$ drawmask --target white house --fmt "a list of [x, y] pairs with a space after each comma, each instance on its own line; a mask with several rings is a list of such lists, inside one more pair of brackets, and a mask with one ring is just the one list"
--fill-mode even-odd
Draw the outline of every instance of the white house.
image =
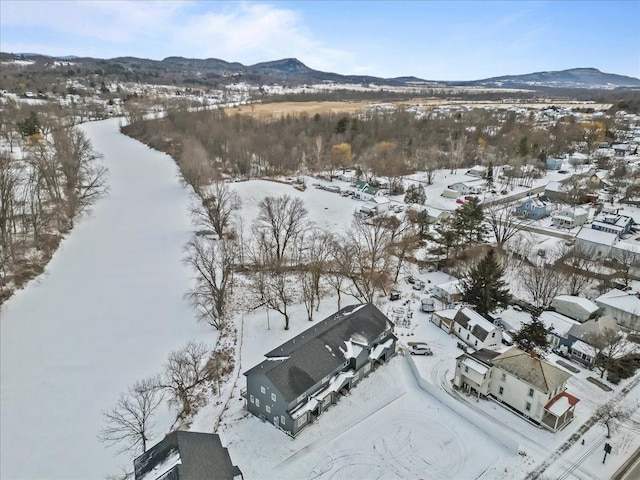
[[600, 309], [596, 304], [585, 298], [568, 295], [561, 295], [554, 298], [551, 303], [551, 307], [555, 308], [555, 311], [572, 319], [583, 322], [591, 318], [594, 318]]
[[472, 176], [482, 178], [486, 175], [486, 169], [484, 166], [480, 165], [476, 165], [472, 167], [466, 172], [466, 174]]
[[613, 289], [608, 292], [595, 299], [596, 304], [602, 308], [604, 314], [609, 315], [615, 319], [618, 325], [634, 330], [640, 330], [640, 299], [637, 295], [616, 289]]
[[490, 395], [533, 421], [554, 432], [564, 427], [573, 419], [575, 406], [580, 400], [566, 392], [566, 383], [571, 378], [571, 374], [533, 355], [513, 347], [492, 360], [493, 369], [489, 389]]
[[450, 334], [453, 330], [455, 314], [459, 311], [456, 309], [447, 309], [434, 312], [431, 318], [431, 322], [446, 332]]
[[491, 360], [499, 355], [499, 353], [491, 350], [482, 349], [471, 353], [465, 353], [456, 358], [456, 367], [453, 384], [459, 389], [471, 394], [475, 394], [480, 397], [488, 397], [492, 365]]
[[487, 349], [494, 350], [502, 346], [502, 332], [498, 327], [478, 313], [467, 307], [460, 309], [454, 318], [453, 333], [470, 346], [477, 350], [482, 349]]
[[367, 214], [371, 215], [378, 214], [385, 212], [389, 210], [390, 203], [389, 199], [383, 196], [375, 196], [368, 200], [365, 204], [360, 207], [360, 211]]
[[595, 260], [601, 258], [605, 258], [610, 255], [612, 247], [618, 240], [618, 234], [610, 233], [585, 227], [582, 227], [575, 238], [575, 246], [577, 250], [586, 254], [591, 258]]
[[449, 189], [458, 191], [462, 195], [477, 194], [482, 193], [485, 189], [487, 181], [479, 178], [478, 180], [473, 180], [455, 183], [446, 187]]
[[568, 208], [560, 210], [552, 214], [552, 225], [557, 228], [566, 228], [571, 229], [575, 227], [584, 225], [588, 218], [588, 211], [580, 207]]
[[433, 287], [433, 295], [443, 303], [446, 305], [451, 305], [455, 303], [460, 302], [462, 298], [462, 286], [459, 280], [455, 280], [437, 285]]

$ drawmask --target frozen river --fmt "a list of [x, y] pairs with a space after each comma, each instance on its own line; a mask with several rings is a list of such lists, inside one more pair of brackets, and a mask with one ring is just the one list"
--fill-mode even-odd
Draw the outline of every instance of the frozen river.
[[171, 158], [119, 133], [117, 118], [82, 126], [109, 170], [109, 195], [98, 201], [91, 213], [81, 219], [55, 255], [44, 274], [7, 302], [0, 314], [0, 366], [1, 370], [0, 423], [0, 477], [4, 479], [19, 478], [93, 479], [117, 472], [122, 464], [132, 467], [125, 456], [114, 458], [114, 449], [108, 449], [95, 438], [102, 425], [102, 412], [115, 404], [118, 397], [133, 381], [157, 373], [169, 353], [191, 339], [213, 342], [213, 331], [195, 323], [193, 314], [182, 298], [191, 272], [182, 264], [183, 250], [192, 229], [188, 213], [189, 193], [179, 183], [178, 170]]

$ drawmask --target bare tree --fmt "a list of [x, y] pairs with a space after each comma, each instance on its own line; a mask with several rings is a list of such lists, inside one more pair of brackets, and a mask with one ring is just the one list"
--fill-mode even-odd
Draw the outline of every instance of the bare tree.
[[196, 311], [199, 319], [219, 330], [224, 327], [231, 314], [230, 299], [233, 290], [234, 278], [233, 272], [237, 255], [238, 246], [236, 242], [231, 240], [216, 240], [196, 238], [188, 243], [186, 248], [187, 256], [184, 261], [195, 270], [197, 277], [194, 285], [185, 296]]
[[514, 204], [503, 205], [499, 204], [492, 204], [488, 206], [485, 206], [483, 210], [486, 222], [489, 224], [496, 240], [498, 248], [502, 249], [504, 245], [520, 231], [523, 221], [514, 215], [512, 211]]
[[278, 312], [284, 317], [285, 323], [284, 329], [288, 331], [290, 319], [288, 307], [297, 300], [295, 285], [292, 274], [281, 266], [273, 263], [265, 263], [258, 267], [258, 271], [254, 275], [252, 281], [252, 289], [256, 298], [256, 301]]
[[557, 272], [550, 267], [543, 264], [539, 266], [532, 266], [528, 265], [524, 267], [519, 278], [520, 284], [524, 291], [530, 295], [533, 304], [541, 311], [547, 308], [555, 297], [560, 294], [564, 286], [565, 280], [562, 275]]
[[184, 183], [191, 185], [195, 192], [204, 199], [203, 187], [211, 182], [214, 176], [214, 170], [209, 160], [209, 156], [206, 150], [198, 139], [192, 136], [188, 136], [183, 140], [182, 151], [177, 161]]
[[178, 418], [188, 418], [196, 407], [202, 402], [207, 384], [214, 380], [216, 371], [210, 367], [212, 355], [204, 343], [189, 342], [183, 347], [169, 355], [164, 371], [158, 382], [158, 386], [169, 394], [168, 403], [179, 408]]
[[594, 414], [594, 418], [596, 418], [599, 423], [606, 427], [607, 431], [606, 438], [611, 438], [611, 435], [616, 432], [620, 425], [631, 418], [635, 409], [623, 407], [614, 403], [613, 401], [609, 401], [598, 408]]
[[229, 188], [228, 184], [222, 181], [216, 181], [212, 184], [201, 188], [202, 204], [192, 208], [192, 213], [200, 225], [215, 232], [217, 236], [221, 239], [228, 235], [235, 215], [238, 213], [242, 206], [242, 202], [238, 193], [233, 191]]
[[362, 217], [357, 215], [353, 220], [344, 240], [342, 255], [350, 257], [350, 262], [343, 267], [345, 275], [351, 282], [351, 294], [363, 303], [373, 303], [376, 295], [387, 290], [392, 283], [392, 278], [390, 260], [390, 252], [392, 244], [392, 240], [390, 232], [381, 221], [370, 222]]
[[154, 426], [153, 417], [154, 413], [162, 402], [163, 398], [162, 393], [158, 388], [156, 380], [152, 378], [136, 382], [127, 393], [121, 395], [115, 407], [103, 414], [106, 424], [98, 436], [99, 440], [111, 446], [120, 445], [120, 453], [127, 452], [137, 455], [147, 450], [147, 445], [153, 434], [152, 430]]
[[20, 189], [22, 182], [22, 174], [23, 168], [22, 164], [14, 159], [7, 153], [3, 151], [0, 154], [0, 259], [9, 255], [12, 241], [12, 234], [15, 229], [17, 204], [19, 197]]
[[568, 295], [579, 296], [590, 283], [592, 278], [589, 275], [589, 267], [596, 253], [592, 250], [584, 250], [576, 246], [573, 250], [566, 253], [561, 270], [565, 278], [565, 289]]
[[282, 265], [291, 245], [307, 226], [307, 210], [304, 206], [304, 202], [299, 198], [294, 198], [288, 195], [283, 195], [278, 197], [268, 196], [258, 204], [259, 213], [253, 227], [254, 233], [258, 236], [263, 247], [268, 246], [269, 257], [278, 265]]
[[597, 332], [591, 332], [585, 335], [584, 341], [594, 349], [595, 355], [594, 367], [600, 373], [600, 377], [604, 379], [604, 374], [614, 366], [617, 360], [623, 356], [627, 351], [629, 347], [625, 335], [617, 329], [611, 328], [605, 328]]

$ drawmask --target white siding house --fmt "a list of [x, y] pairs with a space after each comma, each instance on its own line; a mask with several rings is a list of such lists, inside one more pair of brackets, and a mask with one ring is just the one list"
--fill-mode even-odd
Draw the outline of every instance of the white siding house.
[[636, 295], [616, 289], [614, 289], [596, 298], [595, 302], [603, 309], [604, 314], [612, 316], [618, 324], [629, 329], [636, 330], [640, 330], [640, 298]]
[[582, 322], [594, 317], [599, 312], [600, 308], [596, 304], [585, 298], [568, 295], [561, 295], [556, 297], [552, 300], [551, 305], [555, 310], [555, 311], [572, 319]]
[[498, 348], [502, 345], [502, 332], [498, 327], [476, 312], [468, 307], [461, 308], [454, 318], [453, 333], [470, 346], [477, 350], [482, 349], [487, 349], [494, 350]]
[[531, 420], [554, 432], [562, 428], [573, 419], [574, 408], [579, 399], [565, 392], [567, 381], [571, 378], [571, 374], [536, 357], [514, 347], [496, 357], [492, 361], [493, 369], [489, 389], [490, 395]]

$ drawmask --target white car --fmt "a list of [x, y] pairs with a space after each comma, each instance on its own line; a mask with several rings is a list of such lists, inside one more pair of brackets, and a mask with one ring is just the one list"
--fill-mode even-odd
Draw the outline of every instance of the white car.
[[409, 343], [409, 350], [411, 355], [421, 355], [430, 356], [434, 354], [426, 343]]

